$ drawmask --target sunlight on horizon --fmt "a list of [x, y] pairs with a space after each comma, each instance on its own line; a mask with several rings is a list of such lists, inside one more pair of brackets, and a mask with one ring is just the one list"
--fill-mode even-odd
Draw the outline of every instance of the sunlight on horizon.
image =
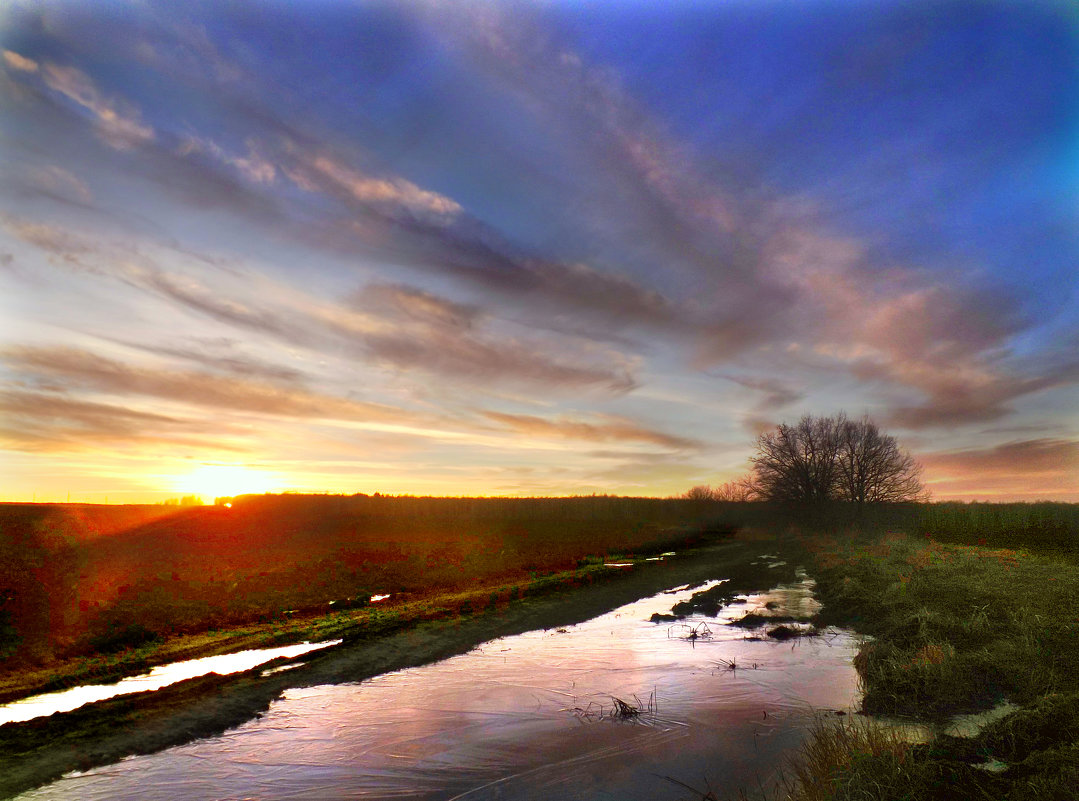
[[176, 490], [185, 494], [197, 495], [207, 504], [217, 497], [228, 497], [247, 494], [261, 494], [274, 491], [279, 489], [279, 479], [273, 474], [239, 465], [219, 464], [212, 464], [199, 467], [186, 476], [178, 477], [175, 486]]

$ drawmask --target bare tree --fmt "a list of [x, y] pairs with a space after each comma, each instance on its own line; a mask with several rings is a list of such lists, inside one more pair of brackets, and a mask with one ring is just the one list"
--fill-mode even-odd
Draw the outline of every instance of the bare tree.
[[701, 501], [744, 502], [755, 500], [757, 494], [753, 476], [749, 475], [725, 482], [715, 487], [708, 485], [696, 485], [678, 497], [688, 500]]
[[833, 417], [804, 416], [796, 425], [782, 424], [773, 431], [762, 434], [757, 440], [757, 453], [751, 460], [754, 466], [756, 488], [765, 500], [814, 504], [834, 500], [850, 501], [859, 504], [915, 500], [923, 495], [918, 463], [907, 453], [900, 450], [894, 437], [883, 434], [867, 417], [853, 422], [843, 413]]
[[682, 498], [693, 501], [708, 501], [713, 500], [713, 489], [708, 485], [698, 485], [693, 487], [682, 495]]
[[838, 427], [839, 445], [837, 454], [838, 474], [837, 496], [841, 499], [853, 502], [860, 506], [869, 503], [910, 501], [919, 499], [925, 495], [920, 479], [921, 467], [909, 453], [900, 450], [895, 437], [882, 433], [867, 416], [854, 422], [841, 414]]
[[755, 499], [756, 491], [753, 476], [744, 476], [737, 479], [726, 482], [712, 489], [712, 495], [715, 500], [731, 502], [747, 502]]

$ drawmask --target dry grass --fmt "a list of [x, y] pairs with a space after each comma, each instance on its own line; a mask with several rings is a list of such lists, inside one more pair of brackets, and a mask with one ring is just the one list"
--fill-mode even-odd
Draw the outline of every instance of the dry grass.
[[[849, 788], [860, 785], [875, 786], [881, 792], [864, 798], [896, 798], [888, 791], [901, 788], [909, 781], [912, 764], [911, 747], [898, 732], [867, 720], [849, 717], [836, 720], [822, 718], [817, 719], [797, 758], [790, 762], [784, 784], [785, 797], [793, 801], [832, 801], [838, 797], [841, 783]], [[887, 777], [887, 786], [881, 779], [881, 774]]]

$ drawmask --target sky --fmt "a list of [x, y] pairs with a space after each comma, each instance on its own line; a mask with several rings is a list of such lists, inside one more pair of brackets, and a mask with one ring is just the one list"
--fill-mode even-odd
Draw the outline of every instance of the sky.
[[9, 0], [0, 12], [0, 500], [120, 502], [272, 491], [498, 495], [624, 494], [665, 496], [743, 476], [759, 433], [806, 415], [868, 415], [920, 460], [935, 499], [1079, 500], [1079, 15], [1069, 2], [842, 1], [582, 2], [153, 2]]

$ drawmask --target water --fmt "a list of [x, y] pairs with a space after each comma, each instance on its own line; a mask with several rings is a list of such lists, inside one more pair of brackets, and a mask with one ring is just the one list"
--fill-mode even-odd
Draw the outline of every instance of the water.
[[[767, 782], [785, 755], [802, 741], [816, 709], [849, 711], [858, 701], [857, 679], [850, 663], [856, 644], [847, 633], [833, 629], [818, 637], [782, 642], [745, 639], [750, 633], [724, 624], [749, 612], [801, 615], [814, 609], [810, 579], [726, 607], [718, 618], [689, 618], [686, 626], [708, 623], [712, 637], [681, 640], [682, 625], [649, 623], [647, 618], [702, 589], [660, 593], [567, 629], [536, 631], [488, 642], [470, 652], [434, 664], [392, 672], [362, 682], [290, 689], [260, 717], [222, 735], [68, 777], [19, 797], [24, 801], [43, 799], [215, 801], [321, 799], [682, 799], [689, 795], [665, 776], [704, 789], [707, 783], [721, 795]], [[646, 708], [638, 717], [623, 719], [612, 716], [615, 697]]]
[[147, 673], [125, 678], [115, 683], [86, 685], [55, 692], [37, 695], [0, 705], [0, 724], [25, 721], [59, 712], [71, 711], [87, 704], [126, 694], [156, 690], [174, 683], [212, 673], [223, 675], [247, 670], [280, 657], [293, 657], [315, 650], [338, 644], [340, 640], [315, 643], [304, 642], [296, 645], [265, 649], [254, 649], [228, 654], [183, 661], [155, 667]]

